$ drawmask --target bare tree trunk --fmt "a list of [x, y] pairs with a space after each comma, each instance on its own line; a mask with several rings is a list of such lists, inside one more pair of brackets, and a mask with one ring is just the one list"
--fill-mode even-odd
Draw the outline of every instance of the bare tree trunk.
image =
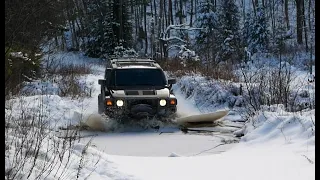
[[[86, 20], [85, 16], [87, 16], [86, 10], [84, 9], [85, 5], [84, 6], [83, 1], [75, 0], [73, 0], [73, 4], [75, 5], [77, 11], [80, 12], [80, 16], [79, 14], [78, 17], [75, 21], [77, 25], [78, 31], [83, 33], [83, 27], [85, 24], [85, 18]], [[79, 38], [78, 40], [79, 36], [77, 34], [76, 37], [78, 42], [76, 43], [78, 43], [77, 48], [79, 48]], [[81, 38], [83, 42], [84, 40], [83, 36], [82, 36], [79, 37]]]
[[150, 9], [152, 18], [154, 17], [153, 8], [153, 3], [151, 1], [150, 5]]
[[241, 1], [243, 8], [242, 7], [243, 18], [243, 22], [245, 22], [246, 16], [245, 11], [246, 5], [245, 4], [245, 0], [243, 0]]
[[276, 23], [275, 12], [274, 8], [275, 6], [275, 0], [272, 0], [271, 7], [271, 19], [272, 23], [270, 24], [272, 24], [272, 28], [273, 36], [274, 36], [276, 24], [274, 23]]
[[295, 0], [296, 2], [296, 19], [297, 35], [297, 42], [298, 44], [302, 44], [303, 42], [302, 43], [303, 39], [302, 41], [303, 33], [303, 8], [304, 0]]
[[311, 0], [309, 0], [308, 9], [308, 21], [309, 31], [311, 31], [311, 7], [312, 5]]
[[191, 8], [190, 17], [190, 21], [189, 26], [192, 27], [193, 25], [193, 21], [192, 23], [193, 19], [193, 14], [194, 16], [193, 11], [193, 4], [194, 0], [191, 0], [190, 4], [191, 2], [190, 7], [191, 5], [190, 10]]
[[157, 11], [156, 0], [152, 1], [154, 2], [154, 8], [155, 22], [154, 20], [155, 24], [156, 26], [157, 24], [157, 20], [158, 22], [157, 16], [158, 18], [157, 13]]
[[289, 22], [288, 7], [288, 0], [284, 0], [284, 5], [285, 15], [285, 19], [287, 30], [289, 30], [290, 26]]
[[135, 8], [134, 12], [135, 18], [135, 31], [137, 35], [139, 31], [139, 25], [140, 25], [139, 21], [138, 10], [139, 7], [135, 7], [134, 10]]
[[254, 15], [255, 17], [256, 15], [256, 7], [255, 0], [252, 0], [252, 4]]
[[179, 18], [180, 24], [183, 24], [182, 14], [183, 12], [182, 11], [183, 7], [183, 3], [182, 0], [179, 0], [179, 5], [180, 13]]
[[[163, 0], [160, 0], [159, 20], [159, 25], [158, 23], [159, 28], [158, 29], [159, 33], [159, 37], [161, 38], [163, 30], [162, 26], [162, 22], [163, 6]], [[160, 53], [160, 60], [162, 60], [163, 56], [163, 43], [160, 39], [159, 43]]]
[[119, 4], [119, 21], [120, 25], [119, 32], [119, 39], [122, 40], [123, 38], [123, 20], [122, 22], [123, 18], [122, 16], [123, 12], [123, 8], [122, 10], [123, 6], [123, 0], [118, 0], [120, 1]]
[[169, 5], [169, 17], [171, 18], [169, 18], [171, 22], [172, 26], [174, 23], [173, 15], [172, 8], [172, 0], [170, 0], [168, 1]]
[[308, 43], [307, 28], [305, 16], [304, 13], [305, 15], [305, 10], [304, 3], [302, 4], [303, 14], [303, 26], [305, 38], [305, 45], [306, 51], [307, 53], [309, 48], [308, 47]]
[[145, 55], [147, 55], [148, 51], [148, 43], [147, 28], [147, 21], [146, 17], [147, 15], [146, 10], [147, 4], [144, 4], [144, 22], [145, 36]]
[[198, 0], [195, 0], [194, 10], [195, 18], [196, 20], [197, 18], [197, 10], [198, 4]]
[[130, 10], [131, 8], [131, 14], [135, 13], [134, 12], [134, 0], [130, 0], [130, 7], [131, 5]]
[[165, 22], [164, 21], [165, 26], [163, 27], [167, 27], [168, 25], [167, 12], [166, 4], [166, 0], [163, 0], [163, 6], [164, 14], [163, 15]]
[[159, 28], [160, 26], [159, 31], [162, 32], [163, 30], [163, 23], [162, 25], [163, 17], [163, 0], [160, 0], [160, 5], [159, 20]]

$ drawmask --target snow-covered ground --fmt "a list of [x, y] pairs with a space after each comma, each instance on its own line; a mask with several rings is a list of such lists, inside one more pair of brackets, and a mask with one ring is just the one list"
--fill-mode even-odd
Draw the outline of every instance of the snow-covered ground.
[[[214, 127], [208, 129], [215, 130], [220, 130], [220, 132], [206, 133], [182, 133], [175, 128], [165, 127], [155, 130], [127, 132], [98, 132], [82, 131], [80, 134], [87, 137], [72, 146], [69, 164], [65, 161], [61, 161], [62, 168], [53, 170], [52, 172], [65, 168], [64, 179], [120, 179], [139, 179], [143, 180], [170, 179], [211, 179], [228, 180], [232, 179], [243, 180], [269, 179], [276, 180], [311, 180], [315, 178], [315, 110], [306, 110], [296, 113], [285, 112], [280, 106], [271, 106], [262, 110], [250, 120], [245, 123], [241, 121], [241, 116], [232, 110], [223, 122], [236, 126], [236, 128], [229, 127], [225, 129]], [[33, 95], [14, 99], [6, 103], [6, 113], [17, 118], [22, 114], [33, 113], [41, 113], [47, 116], [46, 119], [52, 128], [56, 128], [72, 124], [76, 125], [87, 116], [97, 112], [97, 95], [99, 91], [98, 79], [103, 77], [104, 67], [94, 64], [92, 74], [81, 76], [83, 81], [92, 88], [92, 96], [81, 100], [58, 96], [55, 89], [55, 84], [51, 82], [44, 83], [40, 82], [28, 87], [41, 85]], [[180, 79], [174, 89], [178, 99], [178, 113], [183, 116], [196, 114], [228, 108], [229, 102], [236, 102], [238, 97], [232, 96], [221, 86], [214, 84], [215, 93], [206, 86], [211, 83], [200, 77], [185, 77]], [[92, 63], [94, 59], [87, 60], [82, 54], [68, 53], [63, 56], [67, 62], [77, 62], [78, 59], [82, 59], [82, 63]], [[239, 142], [235, 135], [243, 134]], [[57, 179], [52, 173], [47, 179]], [[91, 138], [90, 147], [85, 146]], [[187, 92], [190, 87], [197, 90]], [[220, 105], [212, 101], [220, 101]], [[40, 162], [46, 162], [44, 157]], [[190, 81], [197, 78], [197, 81]]]

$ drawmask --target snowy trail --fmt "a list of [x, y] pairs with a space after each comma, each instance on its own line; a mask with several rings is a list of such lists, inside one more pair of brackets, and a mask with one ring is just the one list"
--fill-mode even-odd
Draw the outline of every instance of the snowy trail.
[[[232, 144], [222, 145], [221, 140], [226, 138], [233, 139], [233, 137], [221, 136], [201, 135], [197, 134], [191, 135], [187, 135], [174, 130], [170, 130], [165, 133], [153, 132], [136, 132], [114, 133], [92, 132], [81, 132], [81, 134], [86, 135], [95, 135], [91, 144], [96, 147], [100, 150], [108, 154], [114, 155], [133, 156], [138, 156], [149, 157], [153, 156], [157, 157], [162, 156], [169, 156], [173, 153], [183, 156], [203, 155], [214, 154], [220, 153], [225, 151], [233, 146]], [[84, 142], [88, 141], [91, 137], [87, 137], [82, 140]]]

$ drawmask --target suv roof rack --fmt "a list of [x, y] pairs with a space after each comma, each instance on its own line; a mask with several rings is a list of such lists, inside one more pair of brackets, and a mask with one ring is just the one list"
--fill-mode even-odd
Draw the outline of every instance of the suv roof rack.
[[110, 60], [111, 65], [114, 69], [115, 68], [126, 66], [136, 66], [134, 65], [141, 66], [147, 66], [152, 67], [161, 68], [159, 64], [154, 60], [150, 59], [135, 58], [129, 57], [131, 58], [124, 58], [114, 59]]
[[150, 59], [146, 59], [134, 57], [128, 57], [124, 58], [114, 58], [110, 60], [113, 62], [117, 62], [115, 61], [120, 62], [155, 62], [155, 60]]

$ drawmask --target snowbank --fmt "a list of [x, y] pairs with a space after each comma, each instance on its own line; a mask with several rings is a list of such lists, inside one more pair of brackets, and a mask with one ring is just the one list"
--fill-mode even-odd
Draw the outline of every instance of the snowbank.
[[177, 83], [173, 86], [174, 90], [180, 89], [185, 98], [190, 100], [194, 102], [198, 109], [200, 109], [202, 113], [207, 112], [211, 112], [224, 109], [230, 109], [236, 107], [242, 107], [242, 96], [239, 95], [239, 87], [237, 83], [224, 82], [213, 80], [209, 80], [202, 76], [185, 76], [178, 80]]

